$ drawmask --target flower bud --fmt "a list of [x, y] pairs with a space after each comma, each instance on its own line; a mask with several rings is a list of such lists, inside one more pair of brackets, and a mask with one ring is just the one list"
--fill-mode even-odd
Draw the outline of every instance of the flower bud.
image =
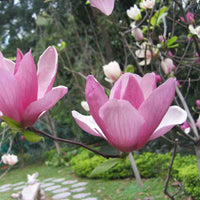
[[88, 103], [85, 101], [81, 101], [81, 106], [82, 106], [84, 110], [89, 111], [90, 111]]
[[200, 109], [200, 100], [196, 100], [196, 104], [198, 109]]
[[175, 65], [173, 63], [172, 59], [168, 58], [165, 59], [161, 62], [161, 66], [165, 74], [170, 74], [172, 71], [173, 70], [175, 69]]
[[146, 10], [148, 9], [152, 9], [154, 6], [156, 2], [155, 0], [142, 0], [141, 4], [140, 2], [140, 7]]
[[18, 159], [16, 155], [10, 154], [4, 154], [1, 158], [4, 164], [13, 165], [15, 165], [18, 161]]
[[136, 27], [135, 22], [133, 22], [132, 24], [131, 22], [132, 34], [136, 41], [140, 41], [143, 40], [143, 33], [141, 29]]
[[105, 80], [112, 83], [113, 82], [114, 82], [120, 77], [122, 72], [121, 71], [119, 64], [115, 61], [113, 61], [108, 64], [103, 66], [103, 69], [104, 73], [106, 76]]
[[127, 10], [127, 13], [128, 17], [132, 19], [137, 21], [141, 19], [141, 14], [140, 9], [136, 6], [138, 5], [134, 5], [134, 7], [129, 7], [131, 8]]
[[180, 126], [180, 127], [186, 134], [190, 134], [189, 133], [191, 129], [186, 120], [183, 124], [183, 125]]
[[[192, 12], [188, 12], [186, 15], [187, 20], [189, 24], [192, 24], [194, 21], [194, 14]], [[181, 21], [185, 23], [185, 21], [184, 17], [180, 17]]]
[[156, 83], [161, 83], [162, 81], [162, 79], [160, 75], [156, 74], [155, 73]]

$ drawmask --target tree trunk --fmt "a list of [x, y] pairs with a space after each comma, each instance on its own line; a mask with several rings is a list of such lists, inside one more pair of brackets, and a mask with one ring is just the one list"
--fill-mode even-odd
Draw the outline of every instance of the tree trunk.
[[129, 156], [128, 156], [133, 170], [134, 172], [135, 177], [139, 187], [142, 188], [143, 188], [143, 186], [139, 171], [133, 157], [132, 153], [129, 153]]
[[200, 178], [200, 141], [198, 141], [195, 145], [195, 149], [197, 160], [197, 162], [199, 175]]

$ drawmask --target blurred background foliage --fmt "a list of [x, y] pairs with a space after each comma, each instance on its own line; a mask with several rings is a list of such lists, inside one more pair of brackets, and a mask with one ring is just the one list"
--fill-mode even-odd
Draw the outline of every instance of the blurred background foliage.
[[[107, 89], [112, 86], [105, 81], [102, 66], [113, 60], [118, 61], [123, 71], [129, 64], [135, 65], [134, 61], [124, 42], [120, 33], [128, 30], [131, 22], [125, 11], [135, 4], [139, 4], [140, 1], [130, 0], [116, 0], [114, 11], [111, 16], [105, 16], [96, 9], [86, 5], [84, 0], [19, 0], [19, 1], [9, 0], [0, 2], [0, 49], [6, 58], [15, 57], [17, 47], [24, 53], [32, 49], [36, 64], [39, 57], [48, 46], [53, 45], [57, 48], [59, 55], [59, 66], [55, 85], [63, 85], [67, 86], [69, 90], [67, 95], [52, 108], [48, 113], [49, 119], [56, 129], [56, 134], [60, 137], [83, 142], [87, 144], [106, 144], [103, 140], [83, 132], [76, 124], [71, 115], [71, 110], [76, 110], [81, 112], [87, 114], [80, 105], [81, 101], [85, 99], [84, 91], [85, 85], [85, 79], [88, 74], [93, 74]], [[191, 107], [195, 105], [195, 100], [199, 98], [200, 94], [198, 78], [200, 74], [199, 68], [189, 68], [189, 64], [181, 68], [175, 73], [182, 86], [181, 90], [186, 94], [186, 100]], [[32, 144], [22, 139], [19, 134], [14, 138], [13, 151], [30, 154], [30, 155], [37, 154], [40, 156], [42, 151], [43, 152], [55, 146], [54, 142], [45, 138], [45, 143], [40, 142], [36, 144]], [[152, 151], [167, 153], [173, 146], [171, 143], [161, 138], [151, 142], [140, 151]], [[176, 34], [178, 38], [179, 47], [171, 50], [177, 59], [177, 64], [180, 57], [183, 53], [187, 43], [185, 31], [181, 26], [177, 26]], [[174, 129], [165, 137], [172, 138], [179, 138], [180, 143], [179, 148], [179, 152], [194, 152], [189, 142], [178, 134], [179, 129]], [[49, 126], [49, 121], [44, 116], [36, 124], [37, 128], [48, 132], [52, 132], [53, 128]], [[197, 25], [200, 21], [199, 14], [199, 8], [197, 2], [188, 1], [190, 11], [196, 13], [195, 18]], [[126, 39], [133, 50], [137, 49], [134, 39], [130, 34], [126, 34]], [[156, 63], [144, 72], [156, 71], [160, 73], [160, 69]], [[171, 1], [158, 1], [156, 5], [158, 9], [164, 5], [170, 5]], [[163, 32], [162, 24], [160, 27], [155, 27], [156, 36]], [[9, 139], [1, 150], [1, 153], [6, 152], [9, 143]], [[179, 20], [180, 14], [180, 10], [177, 8], [175, 19]], [[159, 42], [157, 37], [152, 37], [154, 45]], [[173, 21], [167, 20], [169, 30], [172, 25]], [[191, 48], [187, 56], [188, 57], [194, 53]], [[190, 82], [186, 81], [190, 75]], [[134, 72], [139, 73], [136, 67]], [[169, 10], [169, 17], [172, 14]], [[67, 146], [65, 143], [60, 146]]]

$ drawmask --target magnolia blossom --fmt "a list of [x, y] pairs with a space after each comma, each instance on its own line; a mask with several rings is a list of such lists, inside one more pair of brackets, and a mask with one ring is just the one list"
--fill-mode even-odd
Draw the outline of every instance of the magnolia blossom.
[[196, 100], [196, 104], [198, 109], [200, 109], [200, 100]]
[[103, 88], [92, 75], [88, 76], [87, 79], [85, 94], [86, 94], [86, 99], [90, 108], [90, 116], [86, 116], [81, 114], [76, 111], [72, 111], [72, 114], [77, 123], [82, 129], [90, 134], [101, 137], [108, 141], [112, 146], [124, 152], [131, 152], [140, 149], [149, 141], [157, 138], [168, 132], [173, 127], [178, 124], [182, 124], [186, 119], [187, 115], [186, 112], [177, 106], [170, 106], [173, 100], [175, 93], [175, 79], [171, 78], [157, 88], [156, 85], [156, 78], [154, 73], [150, 73], [141, 78], [138, 74], [126, 73], [120, 77], [111, 90], [109, 99], [106, 95]]
[[136, 27], [135, 22], [131, 23], [132, 32], [131, 30], [133, 37], [134, 37], [136, 41], [140, 41], [143, 40], [143, 33], [141, 29]]
[[140, 2], [140, 7], [146, 10], [147, 9], [152, 9], [154, 6], [156, 2], [156, 0], [142, 0], [141, 4]]
[[162, 81], [162, 79], [160, 75], [156, 74], [155, 73], [156, 83], [161, 83]]
[[195, 28], [194, 29], [193, 25], [189, 25], [189, 29], [190, 33], [194, 34], [192, 35], [197, 35], [197, 36], [200, 40], [200, 26], [198, 26]]
[[[193, 23], [194, 21], [194, 14], [192, 12], [188, 12], [186, 15], [187, 20], [189, 24]], [[184, 17], [180, 17], [181, 21], [185, 23], [185, 21]]]
[[119, 64], [115, 61], [113, 61], [108, 64], [103, 66], [103, 69], [104, 73], [106, 76], [105, 80], [112, 83], [113, 82], [114, 82], [120, 77], [122, 72], [121, 71]]
[[87, 101], [81, 101], [81, 105], [85, 111], [89, 111], [89, 107]]
[[129, 7], [131, 8], [127, 10], [127, 13], [128, 17], [132, 19], [137, 21], [141, 19], [141, 14], [140, 9], [136, 6], [138, 5], [134, 5], [134, 7]]
[[173, 60], [169, 58], [165, 58], [161, 63], [161, 66], [165, 74], [170, 74], [172, 71], [173, 70], [176, 68], [174, 64], [173, 65]]
[[90, 0], [90, 2], [91, 6], [95, 7], [105, 14], [106, 15], [110, 15], [112, 12], [114, 8], [114, 6], [115, 0]]
[[18, 157], [16, 155], [10, 154], [4, 154], [1, 158], [4, 164], [7, 164], [12, 166], [16, 164], [18, 161]]
[[144, 58], [144, 60], [138, 63], [142, 66], [146, 64], [146, 65], [150, 64], [152, 56], [156, 55], [158, 51], [158, 49], [153, 48], [151, 51], [150, 49], [146, 42], [144, 42], [143, 44], [142, 42], [141, 49], [135, 51], [136, 56], [139, 58]]
[[67, 88], [63, 86], [52, 88], [55, 78], [57, 72], [58, 60], [58, 56], [55, 47], [50, 47], [45, 50], [45, 52], [40, 56], [37, 70], [32, 56], [31, 51], [23, 55], [19, 49], [17, 52], [16, 63], [3, 57], [0, 51], [0, 107], [1, 115], [11, 118], [19, 123], [24, 127], [28, 127], [32, 126], [43, 113], [55, 105], [58, 100], [64, 96], [67, 92]]

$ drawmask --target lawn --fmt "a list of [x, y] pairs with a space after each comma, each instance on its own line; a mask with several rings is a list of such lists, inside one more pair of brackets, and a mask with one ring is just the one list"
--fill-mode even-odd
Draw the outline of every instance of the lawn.
[[[60, 178], [65, 177], [66, 180], [78, 179], [80, 181], [84, 181], [88, 182], [87, 188], [84, 192], [88, 192], [92, 193], [92, 196], [98, 198], [98, 200], [142, 200], [146, 199], [153, 200], [162, 200], [169, 199], [163, 194], [164, 182], [161, 178], [153, 179], [143, 180], [144, 184], [144, 188], [142, 189], [138, 188], [137, 184], [135, 179], [111, 180], [95, 179], [97, 180], [89, 179], [85, 179], [77, 177], [72, 171], [71, 167], [57, 168], [51, 168], [46, 166], [42, 164], [28, 166], [22, 169], [15, 169], [9, 172], [2, 178], [0, 182], [0, 186], [2, 185], [11, 183], [12, 184], [23, 181], [27, 180], [26, 178], [27, 174], [32, 174], [35, 172], [39, 172], [39, 177], [40, 181], [51, 177]], [[10, 196], [14, 191], [7, 191], [9, 192], [0, 193], [0, 200], [7, 200], [11, 199]], [[46, 199], [50, 200], [52, 195], [53, 194], [45, 192], [47, 197]], [[178, 199], [183, 200], [184, 198], [181, 193]]]

